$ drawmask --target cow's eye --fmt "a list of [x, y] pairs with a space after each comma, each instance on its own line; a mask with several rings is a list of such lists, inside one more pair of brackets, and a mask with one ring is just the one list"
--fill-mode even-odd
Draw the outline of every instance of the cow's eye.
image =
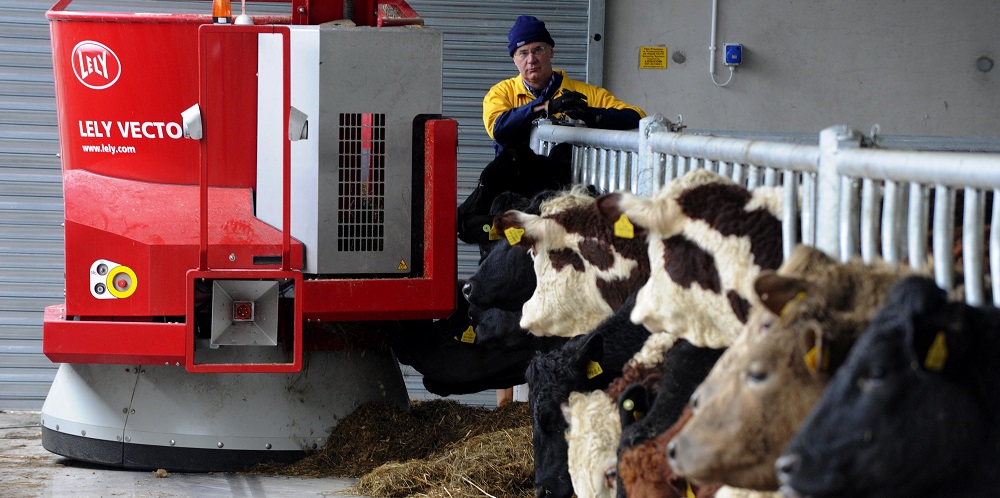
[[766, 381], [769, 373], [767, 370], [760, 362], [754, 362], [746, 369], [745, 376], [747, 383], [752, 384], [757, 384]]
[[700, 401], [700, 393], [697, 391], [692, 394], [692, 395], [689, 401], [690, 406], [692, 411], [692, 414], [696, 414], [698, 412]]
[[527, 250], [527, 254], [534, 260], [536, 256], [536, 254], [534, 248], [532, 247]]
[[866, 393], [871, 391], [877, 387], [886, 376], [886, 371], [882, 366], [873, 365], [868, 368], [857, 380], [858, 387], [861, 391]]
[[869, 368], [865, 378], [872, 380], [879, 380], [885, 378], [886, 372], [884, 368], [880, 366], [874, 365]]

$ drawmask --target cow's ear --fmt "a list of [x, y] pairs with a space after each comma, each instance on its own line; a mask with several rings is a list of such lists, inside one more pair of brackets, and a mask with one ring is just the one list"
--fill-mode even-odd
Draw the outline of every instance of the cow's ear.
[[910, 276], [902, 279], [895, 284], [888, 294], [885, 303], [873, 319], [873, 327], [877, 330], [888, 328], [904, 328], [902, 337], [910, 357], [911, 368], [942, 373], [954, 372], [964, 368], [962, 357], [966, 349], [965, 316], [969, 307], [963, 303], [949, 303], [946, 294], [932, 279], [922, 276]]
[[612, 379], [613, 372], [607, 371], [603, 363], [604, 357], [605, 339], [603, 335], [599, 333], [591, 333], [580, 346], [577, 356], [573, 362], [576, 370], [585, 374], [586, 379], [592, 380], [600, 376], [604, 379]]
[[651, 398], [649, 390], [642, 383], [634, 382], [625, 388], [622, 392], [618, 401], [619, 412], [622, 429], [643, 418], [649, 411], [651, 404]]
[[646, 233], [642, 225], [638, 225], [631, 220], [620, 208], [623, 197], [627, 193], [621, 192], [618, 192], [598, 197], [595, 202], [596, 207], [599, 213], [613, 229], [614, 236], [625, 239], [645, 239]]
[[565, 231], [562, 226], [552, 220], [536, 215], [528, 214], [518, 211], [509, 211], [495, 218], [491, 231], [491, 238], [506, 240], [511, 245], [519, 245], [523, 247], [533, 247], [538, 243], [544, 241], [547, 248], [560, 248], [565, 235]]
[[801, 351], [805, 351], [802, 358], [808, 371], [815, 377], [825, 377], [829, 375], [831, 366], [831, 345], [824, 338], [823, 331], [818, 322], [809, 319], [805, 324], [805, 329], [799, 333], [802, 346]]
[[966, 326], [963, 322], [965, 312], [969, 307], [963, 303], [952, 303], [932, 314], [915, 313], [906, 318], [906, 339], [911, 358], [911, 367], [948, 375], [953, 375], [968, 368], [965, 358], [969, 349], [969, 331], [965, 330]]
[[662, 197], [650, 198], [640, 197], [628, 192], [619, 192], [618, 197], [618, 211], [626, 216], [634, 225], [664, 237], [672, 235], [677, 231], [677, 221], [685, 218], [680, 208], [674, 200]]
[[809, 288], [808, 283], [804, 280], [779, 275], [772, 270], [765, 270], [760, 273], [754, 283], [754, 289], [760, 302], [775, 315], [780, 315], [787, 310], [790, 305], [807, 297]]

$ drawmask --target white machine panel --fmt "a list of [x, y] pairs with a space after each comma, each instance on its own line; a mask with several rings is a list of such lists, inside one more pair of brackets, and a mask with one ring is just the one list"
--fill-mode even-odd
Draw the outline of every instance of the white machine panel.
[[[412, 213], [422, 214], [423, 206], [413, 206], [414, 166], [413, 121], [416, 116], [441, 114], [442, 86], [442, 37], [436, 29], [408, 27], [380, 28], [326, 25], [292, 27], [292, 106], [308, 115], [308, 138], [292, 142], [292, 235], [305, 245], [305, 273], [324, 275], [372, 274], [405, 276], [413, 266], [412, 241], [414, 235]], [[281, 129], [281, 39], [273, 35], [261, 35], [259, 88], [257, 216], [276, 227], [281, 227], [281, 140], [288, 132]], [[417, 178], [417, 188], [423, 188], [422, 178]]]

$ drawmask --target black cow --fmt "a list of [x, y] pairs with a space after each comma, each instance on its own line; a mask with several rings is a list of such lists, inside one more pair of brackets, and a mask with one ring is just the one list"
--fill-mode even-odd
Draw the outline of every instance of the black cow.
[[510, 341], [500, 344], [466, 339], [465, 333], [470, 329], [476, 330], [470, 317], [468, 304], [459, 298], [457, 310], [446, 320], [402, 322], [401, 332], [394, 335], [392, 347], [400, 363], [411, 366], [423, 375], [423, 384], [429, 392], [441, 396], [475, 393], [492, 389], [502, 389], [525, 383], [525, 372], [530, 361], [537, 353], [560, 349], [567, 339], [559, 338], [543, 338], [532, 336], [522, 331], [524, 341]]
[[489, 245], [489, 229], [497, 213], [491, 209], [497, 196], [508, 192], [529, 198], [540, 192], [547, 190], [560, 190], [568, 187], [571, 183], [571, 165], [572, 145], [561, 144], [554, 147], [548, 156], [535, 154], [527, 145], [505, 147], [503, 151], [482, 170], [477, 188], [457, 207], [457, 218], [458, 238], [464, 242], [472, 244]]
[[476, 271], [463, 286], [463, 294], [466, 300], [480, 308], [498, 308], [516, 312], [520, 315], [523, 304], [530, 298], [536, 288], [536, 277], [531, 258], [526, 249], [520, 245], [512, 246], [505, 240], [493, 242]]
[[554, 498], [568, 497], [573, 494], [568, 465], [568, 445], [565, 435], [568, 424], [563, 414], [562, 405], [567, 403], [571, 392], [588, 392], [605, 388], [621, 373], [625, 363], [636, 354], [650, 335], [643, 326], [631, 323], [629, 316], [635, 304], [634, 293], [621, 307], [589, 333], [573, 337], [559, 350], [539, 355], [531, 361], [526, 372], [533, 423], [533, 442], [536, 496]]
[[1000, 490], [1000, 362], [1000, 311], [994, 308], [979, 308], [947, 300], [945, 293], [926, 277], [910, 277], [900, 282], [891, 292], [886, 305], [877, 313], [867, 331], [853, 347], [845, 364], [833, 376], [822, 398], [775, 465], [784, 491], [791, 496], [939, 497], [996, 496]]

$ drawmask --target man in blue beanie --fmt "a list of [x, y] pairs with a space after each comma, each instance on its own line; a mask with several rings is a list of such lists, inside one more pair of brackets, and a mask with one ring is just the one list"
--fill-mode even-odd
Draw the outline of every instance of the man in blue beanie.
[[499, 82], [490, 89], [483, 101], [483, 119], [488, 134], [494, 141], [494, 147], [497, 154], [508, 144], [528, 143], [533, 121], [540, 117], [564, 115], [582, 121], [590, 128], [625, 130], [637, 128], [639, 120], [646, 115], [640, 108], [626, 104], [605, 89], [570, 79], [563, 70], [553, 70], [551, 62], [556, 44], [543, 23], [535, 16], [518, 16], [508, 35], [508, 52], [519, 72], [518, 76]]

